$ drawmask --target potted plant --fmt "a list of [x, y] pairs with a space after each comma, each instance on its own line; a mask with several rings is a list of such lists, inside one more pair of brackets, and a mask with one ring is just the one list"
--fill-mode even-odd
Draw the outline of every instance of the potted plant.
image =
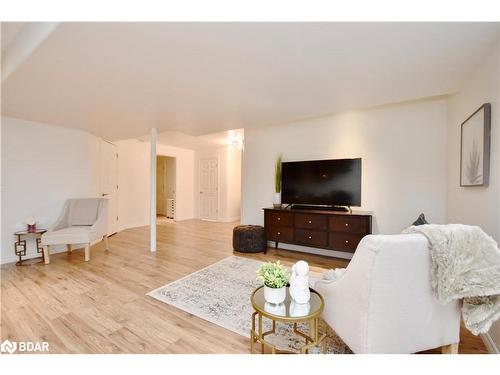
[[257, 272], [257, 280], [258, 280], [264, 283], [264, 296], [266, 301], [273, 304], [278, 304], [283, 302], [286, 297], [286, 286], [290, 277], [289, 271], [278, 261], [276, 263], [268, 262], [261, 265]]
[[276, 161], [275, 166], [275, 193], [273, 201], [273, 205], [276, 209], [281, 207], [281, 193], [282, 171], [282, 155], [279, 155]]

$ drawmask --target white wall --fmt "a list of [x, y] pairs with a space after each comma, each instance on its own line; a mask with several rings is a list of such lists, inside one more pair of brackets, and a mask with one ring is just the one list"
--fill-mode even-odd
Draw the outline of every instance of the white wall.
[[[98, 156], [94, 155], [99, 139], [81, 131], [11, 118], [2, 117], [2, 218], [1, 263], [11, 262], [16, 260], [13, 249], [14, 239], [13, 232], [27, 228], [23, 221], [30, 216], [35, 218], [39, 227], [46, 228], [56, 220], [66, 199], [71, 198], [97, 196], [99, 183]], [[28, 257], [37, 256], [34, 241], [30, 240], [28, 244]]]
[[230, 220], [236, 220], [240, 219], [241, 211], [241, 178], [242, 156], [242, 151], [237, 149], [227, 148], [227, 218]]
[[[500, 114], [499, 106], [500, 98], [500, 82], [500, 63], [498, 46], [462, 88], [456, 94], [449, 98], [448, 116], [448, 164], [447, 203], [446, 218], [447, 222], [453, 222], [478, 225], [487, 233], [492, 236], [496, 241], [500, 241]], [[479, 107], [486, 102], [490, 102], [492, 106], [491, 138], [490, 177], [489, 187], [459, 187], [460, 159], [460, 124], [473, 113]], [[488, 339], [500, 351], [500, 322], [497, 321], [490, 330]]]
[[[498, 241], [500, 240], [499, 195], [500, 173], [500, 137], [498, 105], [499, 95], [499, 72], [500, 68], [498, 51], [494, 51], [490, 56], [458, 93], [449, 98], [448, 117], [448, 168], [447, 191], [447, 222], [455, 222], [467, 224], [479, 225], [486, 232], [492, 236]], [[490, 175], [490, 182], [488, 187], [460, 187], [460, 143], [461, 123], [485, 102], [491, 102], [492, 108]]]
[[374, 233], [398, 233], [413, 222], [420, 212], [424, 212], [431, 223], [444, 223], [446, 198], [446, 99], [437, 99], [383, 107], [370, 110], [355, 112], [266, 128], [245, 130], [245, 147], [243, 159], [242, 224], [263, 224], [263, 208], [272, 206], [274, 166], [275, 157], [282, 152], [284, 161], [362, 157], [362, 209], [374, 212]]
[[[150, 166], [150, 143], [132, 139], [115, 142], [119, 152], [118, 165], [119, 196], [118, 205], [120, 230], [128, 228], [149, 225], [149, 215], [150, 195], [149, 188]], [[176, 157], [176, 220], [185, 220], [193, 218], [194, 207], [193, 202], [194, 190], [194, 151], [166, 145], [157, 144], [157, 155]]]

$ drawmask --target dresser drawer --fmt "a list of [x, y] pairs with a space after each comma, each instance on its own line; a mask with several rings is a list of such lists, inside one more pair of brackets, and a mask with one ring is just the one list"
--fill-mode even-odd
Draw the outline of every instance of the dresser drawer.
[[329, 232], [329, 247], [335, 250], [340, 251], [344, 251], [353, 252], [356, 250], [357, 246], [360, 241], [364, 236], [363, 234], [353, 234], [337, 232]]
[[295, 227], [300, 228], [308, 229], [325, 230], [327, 229], [327, 217], [322, 215], [308, 214], [295, 214]]
[[293, 214], [289, 212], [277, 211], [270, 211], [266, 212], [266, 225], [277, 226], [285, 226], [292, 227], [293, 225]]
[[369, 222], [369, 218], [362, 216], [347, 216], [337, 215], [329, 218], [329, 231], [349, 233], [364, 234], [370, 233]]
[[327, 232], [311, 230], [295, 229], [295, 239], [296, 243], [313, 246], [319, 247], [323, 247], [327, 246]]
[[288, 243], [293, 242], [293, 228], [289, 227], [285, 227], [269, 226], [271, 227], [266, 227], [266, 236], [267, 240], [271, 241], [280, 242], [286, 242]]

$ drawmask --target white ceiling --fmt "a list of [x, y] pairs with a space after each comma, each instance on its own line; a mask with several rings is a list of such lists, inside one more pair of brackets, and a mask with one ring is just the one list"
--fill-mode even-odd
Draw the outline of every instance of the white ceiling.
[[24, 22], [11, 22], [7, 24], [4, 23], [2, 26], [1, 33], [1, 48], [2, 54], [4, 53], [9, 45], [19, 33], [25, 24]]
[[[150, 23], [63, 23], [58, 26], [2, 84], [3, 94], [2, 113], [8, 116], [83, 129], [112, 140], [145, 135], [150, 127], [157, 127], [161, 131], [174, 130], [199, 135], [230, 129], [279, 124], [343, 111], [455, 92], [486, 55], [497, 40], [498, 28], [496, 23]], [[2, 35], [12, 39], [13, 30], [17, 25], [2, 23]]]
[[[217, 132], [199, 136], [193, 136], [179, 131], [171, 130], [164, 131], [157, 134], [157, 143], [177, 147], [195, 150], [206, 148], [220, 147], [225, 146], [231, 146], [233, 140], [239, 140], [243, 141], [244, 137], [244, 129], [233, 129], [227, 131]], [[150, 135], [147, 135], [137, 138], [142, 141], [150, 141]]]

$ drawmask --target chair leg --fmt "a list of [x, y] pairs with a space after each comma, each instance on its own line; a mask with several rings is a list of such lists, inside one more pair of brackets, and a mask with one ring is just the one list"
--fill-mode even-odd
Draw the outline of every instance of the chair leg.
[[45, 264], [49, 264], [50, 262], [49, 246], [47, 245], [45, 246], [43, 246], [43, 252]]
[[453, 343], [455, 344], [445, 345], [447, 346], [442, 346], [441, 349], [442, 354], [458, 354], [458, 351], [459, 343]]
[[72, 248], [70, 244], [67, 244], [66, 246], [68, 254], [69, 253], [73, 252], [72, 251]]
[[103, 238], [105, 247], [105, 250], [109, 250], [109, 246], [108, 237], [106, 234]]
[[85, 261], [89, 261], [90, 259], [90, 244], [86, 244], [85, 249]]

